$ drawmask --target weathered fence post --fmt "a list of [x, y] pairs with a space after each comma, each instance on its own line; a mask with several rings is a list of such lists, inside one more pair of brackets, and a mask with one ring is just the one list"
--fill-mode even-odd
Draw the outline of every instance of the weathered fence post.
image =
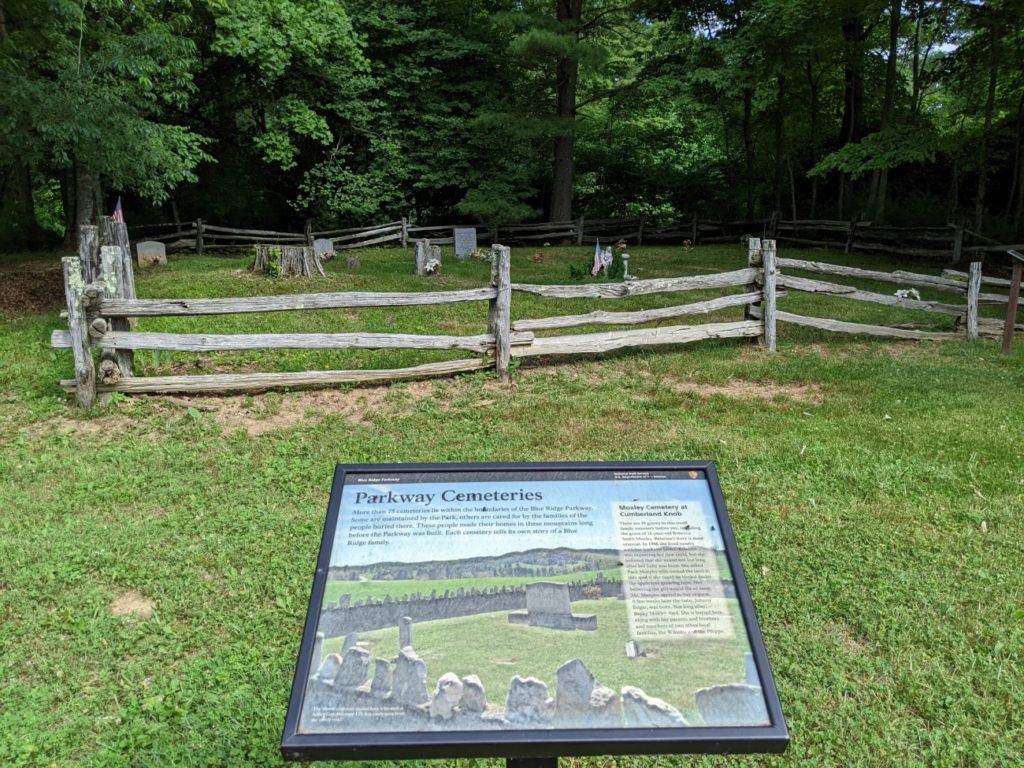
[[577, 225], [576, 242], [577, 246], [583, 246], [584, 228], [585, 221], [584, 216], [581, 215], [578, 220]]
[[[762, 264], [761, 253], [761, 239], [752, 237], [748, 241], [748, 267], [753, 268], [760, 268]], [[744, 315], [746, 320], [754, 319], [754, 313], [751, 311], [753, 306], [762, 304], [760, 302], [755, 302], [746, 305]], [[745, 291], [748, 293], [758, 291], [759, 287], [756, 281], [747, 285]]]
[[401, 220], [401, 246], [404, 250], [407, 246], [408, 238], [408, 218], [404, 216]]
[[[951, 264], [957, 265], [961, 262], [963, 249], [964, 229], [963, 225], [957, 224], [954, 229]], [[972, 269], [975, 262], [972, 262]], [[981, 266], [979, 262], [979, 271]]]
[[203, 255], [204, 245], [203, 237], [204, 233], [203, 226], [203, 218], [197, 218], [195, 222], [196, 234], [195, 246], [197, 255], [201, 256]]
[[494, 244], [492, 248], [492, 263], [491, 284], [497, 291], [496, 297], [490, 301], [489, 314], [489, 332], [495, 336], [495, 354], [496, 370], [500, 380], [505, 382], [510, 381], [511, 309], [510, 247]]
[[761, 305], [763, 315], [764, 331], [761, 340], [762, 345], [770, 352], [775, 352], [777, 336], [776, 329], [776, 293], [777, 275], [776, 242], [773, 238], [762, 241], [761, 257], [763, 272], [763, 298]]
[[111, 216], [98, 216], [98, 247], [113, 245], [115, 244], [112, 226]]
[[121, 249], [122, 269], [122, 284], [123, 294], [120, 298], [136, 299], [133, 263], [129, 236], [126, 223], [120, 222], [112, 224], [114, 244]]
[[1009, 354], [1011, 347], [1016, 321], [1022, 277], [1022, 268], [1024, 268], [1024, 257], [1014, 251], [1009, 251], [1013, 262], [1013, 266], [1006, 319], [1005, 319], [1001, 350], [1003, 354]]
[[643, 242], [643, 238], [645, 225], [646, 221], [646, 214], [642, 214], [639, 221], [637, 236], [637, 245], [642, 246]]
[[96, 398], [96, 373], [90, 345], [88, 323], [83, 300], [85, 285], [82, 274], [82, 266], [78, 257], [63, 257], [62, 264], [70, 335], [75, 367], [76, 397], [81, 406], [87, 408], [92, 407]]
[[304, 233], [306, 241], [306, 245], [309, 247], [313, 247], [312, 221], [307, 218], [305, 222]]
[[857, 223], [857, 219], [851, 219], [848, 230], [847, 240], [845, 246], [844, 251], [847, 255], [852, 252]]
[[979, 337], [979, 302], [982, 273], [982, 265], [980, 261], [970, 263], [967, 296], [966, 334], [969, 341], [976, 341]]
[[[135, 298], [134, 294], [128, 297], [127, 280], [122, 250], [116, 247], [104, 247], [101, 252], [101, 279], [105, 288], [105, 296], [112, 298]], [[134, 351], [130, 349], [115, 349], [112, 353], [107, 351], [101, 352], [100, 374], [104, 383], [111, 383], [121, 378], [133, 377]], [[109, 328], [114, 331], [129, 331], [132, 325], [127, 317], [109, 318]], [[127, 269], [131, 269], [130, 258], [127, 263]]]
[[98, 276], [99, 252], [99, 231], [97, 226], [91, 225], [82, 225], [80, 229], [79, 248], [79, 258], [81, 263], [83, 278], [86, 283], [90, 282]]
[[699, 229], [697, 213], [694, 212], [692, 223], [692, 227], [691, 246], [696, 246], [698, 242], [698, 237]]

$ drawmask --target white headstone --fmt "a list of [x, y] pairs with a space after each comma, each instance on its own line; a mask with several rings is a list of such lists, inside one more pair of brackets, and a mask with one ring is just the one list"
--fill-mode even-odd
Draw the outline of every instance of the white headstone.
[[328, 259], [334, 256], [335, 252], [334, 242], [329, 239], [325, 238], [318, 238], [313, 241], [313, 245], [314, 253], [324, 259]]
[[465, 260], [471, 252], [477, 249], [477, 234], [475, 228], [454, 228], [453, 233], [455, 254], [457, 259]]
[[167, 263], [166, 254], [166, 249], [164, 243], [156, 241], [141, 241], [136, 244], [136, 250], [139, 266], [164, 265]]

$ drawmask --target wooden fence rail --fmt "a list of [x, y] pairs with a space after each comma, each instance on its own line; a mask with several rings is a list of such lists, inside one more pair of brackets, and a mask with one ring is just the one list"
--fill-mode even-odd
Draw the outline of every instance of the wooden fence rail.
[[[992, 321], [978, 319], [981, 304], [1010, 302], [1005, 294], [981, 294], [982, 283], [1004, 288], [1004, 280], [982, 276], [980, 261], [972, 263], [968, 273], [947, 270], [941, 277], [904, 271], [885, 272], [777, 256], [775, 239], [749, 238], [747, 268], [714, 274], [597, 284], [551, 285], [511, 283], [509, 247], [494, 244], [490, 283], [481, 288], [433, 292], [348, 292], [198, 299], [135, 299], [130, 263], [120, 246], [100, 246], [100, 269], [95, 269], [91, 252], [63, 259], [68, 328], [53, 331], [51, 345], [72, 350], [76, 377], [60, 382], [88, 408], [100, 393], [255, 391], [272, 388], [431, 377], [494, 368], [501, 379], [509, 379], [511, 358], [600, 353], [628, 348], [691, 343], [709, 339], [756, 338], [769, 353], [776, 348], [779, 322], [837, 332], [922, 340], [971, 339], [1000, 334]], [[452, 304], [487, 300], [489, 308], [486, 332], [467, 336], [357, 332], [324, 333], [192, 334], [134, 330], [128, 318], [163, 316], [189, 317], [260, 312]], [[137, 349], [192, 352], [286, 348], [293, 349], [389, 349], [454, 350], [475, 353], [476, 357], [391, 369], [135, 377], [131, 355]], [[778, 301], [798, 291], [956, 317], [956, 325], [949, 331], [861, 323], [799, 314], [778, 308]], [[680, 305], [627, 311], [604, 311], [511, 320], [512, 297], [515, 292], [555, 300], [587, 298], [609, 300], [657, 294], [733, 288], [742, 290]], [[746, 310], [742, 320], [546, 336], [535, 333], [588, 325], [639, 325], [701, 315], [741, 306]], [[943, 291], [961, 299], [963, 303], [885, 294], [849, 285], [798, 275], [794, 272], [858, 279]], [[96, 350], [101, 354], [99, 370], [93, 357]]]

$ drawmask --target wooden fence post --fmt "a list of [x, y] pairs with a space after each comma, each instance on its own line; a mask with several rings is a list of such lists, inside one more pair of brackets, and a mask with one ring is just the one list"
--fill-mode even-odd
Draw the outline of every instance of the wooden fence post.
[[697, 213], [695, 212], [693, 216], [692, 227], [691, 246], [696, 246], [698, 242], [698, 234], [699, 230]]
[[584, 216], [581, 215], [578, 220], [577, 225], [577, 231], [576, 242], [577, 246], [583, 246], [584, 228], [585, 221]]
[[637, 245], [642, 247], [643, 243], [643, 237], [646, 220], [646, 214], [642, 214], [639, 221], [637, 236]]
[[[956, 265], [961, 263], [963, 250], [964, 228], [962, 225], [958, 224], [954, 226], [954, 231], [951, 264]], [[974, 263], [972, 261], [972, 269]], [[979, 271], [981, 266], [979, 263]]]
[[855, 234], [857, 223], [857, 219], [851, 219], [848, 230], [848, 235], [844, 250], [847, 255], [852, 252]]
[[98, 247], [114, 245], [114, 240], [111, 217], [107, 216], [100, 216], [98, 219], [98, 234], [99, 238], [98, 243]]
[[197, 218], [195, 222], [196, 236], [195, 246], [197, 255], [202, 256], [204, 248], [203, 235], [203, 218]]
[[[106, 296], [110, 298], [135, 298], [134, 294], [128, 297], [127, 282], [122, 250], [115, 247], [103, 247], [101, 257], [101, 279], [104, 285]], [[105, 351], [101, 354], [100, 373], [105, 384], [119, 379], [132, 377], [134, 373], [134, 351], [130, 349], [115, 349], [111, 355]], [[129, 318], [118, 317], [108, 319], [110, 329], [114, 331], [131, 331], [131, 324]]]
[[122, 284], [123, 294], [120, 298], [136, 299], [133, 263], [129, 236], [126, 223], [120, 222], [112, 225], [114, 240], [113, 244], [121, 249], [122, 276]]
[[[748, 267], [755, 268], [760, 268], [762, 264], [761, 251], [761, 239], [751, 237], [748, 241]], [[744, 315], [746, 320], [755, 319], [751, 309], [753, 305], [761, 305], [760, 301], [746, 305]], [[745, 289], [747, 293], [758, 291], [758, 286], [756, 282], [747, 285]]]
[[496, 297], [490, 301], [489, 314], [489, 332], [495, 336], [495, 354], [496, 370], [500, 380], [507, 383], [510, 379], [511, 307], [510, 248], [502, 245], [492, 245], [492, 264], [491, 285], [498, 290]]
[[967, 296], [966, 334], [969, 341], [976, 341], [979, 337], [979, 302], [982, 273], [982, 265], [980, 261], [970, 263]]
[[88, 323], [84, 305], [84, 294], [85, 284], [82, 274], [82, 266], [78, 257], [63, 257], [62, 263], [69, 327], [75, 368], [76, 396], [80, 405], [85, 408], [91, 408], [96, 398], [96, 373], [90, 345]]
[[99, 231], [96, 225], [82, 225], [80, 229], [79, 246], [79, 257], [83, 274], [83, 279], [87, 283], [96, 279], [98, 275], [99, 257]]
[[1006, 355], [1010, 352], [1016, 321], [1022, 277], [1022, 261], [1014, 257], [1006, 320], [1005, 318], [1001, 352]]
[[407, 246], [408, 238], [408, 218], [404, 216], [401, 220], [401, 246], [404, 250]]
[[776, 326], [776, 293], [777, 275], [776, 242], [773, 238], [762, 241], [761, 259], [763, 270], [763, 298], [761, 305], [763, 314], [764, 332], [762, 338], [762, 345], [770, 352], [776, 352], [777, 331]]
[[311, 219], [307, 218], [305, 222], [304, 233], [306, 241], [306, 245], [309, 247], [313, 247], [313, 243], [312, 224]]

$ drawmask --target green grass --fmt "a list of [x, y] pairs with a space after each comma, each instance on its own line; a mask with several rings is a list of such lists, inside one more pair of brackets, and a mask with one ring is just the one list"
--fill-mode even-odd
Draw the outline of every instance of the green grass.
[[[693, 695], [700, 687], [744, 680], [743, 653], [748, 649], [738, 608], [733, 609], [733, 626], [739, 631], [729, 640], [686, 639], [672, 640], [645, 640], [641, 644], [647, 658], [627, 658], [623, 649], [630, 638], [625, 602], [613, 598], [573, 601], [573, 614], [598, 616], [597, 631], [568, 631], [509, 624], [507, 611], [452, 619], [415, 623], [412, 637], [417, 654], [426, 662], [430, 690], [445, 672], [454, 672], [460, 676], [475, 674], [481, 679], [489, 702], [503, 706], [512, 675], [533, 676], [547, 683], [552, 696], [556, 691], [555, 674], [558, 668], [575, 657], [581, 658], [602, 683], [616, 690], [628, 685], [641, 688], [644, 692], [674, 704], [691, 724], [701, 723]], [[359, 639], [373, 656], [392, 658], [398, 654], [398, 628], [361, 633]], [[339, 652], [343, 637], [324, 643], [324, 653]]]
[[[482, 590], [493, 587], [522, 586], [537, 581], [538, 577], [527, 577], [500, 577], [428, 580], [352, 581], [328, 580], [324, 595], [324, 605], [337, 601], [341, 595], [349, 594], [352, 601], [364, 600], [368, 597], [382, 599], [387, 596], [398, 598], [418, 592], [428, 594], [433, 590], [442, 595], [447, 589], [455, 593], [460, 587], [467, 589], [473, 587]], [[600, 574], [609, 579], [621, 579], [621, 570], [617, 568], [600, 571], [583, 571], [542, 577], [543, 581], [559, 582], [592, 581]]]
[[[49, 332], [61, 324], [56, 311], [0, 321], [0, 764], [79, 766], [190, 765], [274, 765], [335, 462], [710, 459], [716, 461], [793, 741], [785, 757], [672, 758], [685, 765], [1011, 766], [1024, 764], [1024, 600], [1023, 343], [1003, 357], [994, 342], [889, 342], [781, 325], [777, 356], [738, 340], [521, 365], [507, 388], [486, 374], [390, 387], [198, 400], [123, 398], [81, 413], [55, 383], [72, 372], [70, 352], [49, 349]], [[481, 286], [487, 266], [446, 260], [444, 275], [425, 281], [412, 277], [412, 254], [384, 250], [364, 254], [359, 274], [334, 264], [324, 281], [277, 281], [240, 274], [243, 259], [176, 257], [166, 269], [138, 273], [142, 296], [200, 296], [331, 289], [403, 290]], [[190, 320], [142, 320], [143, 330], [396, 330], [436, 333], [481, 333], [487, 308], [468, 306], [274, 314]], [[195, 354], [139, 363], [157, 371], [410, 365], [439, 357], [438, 353], [243, 353], [211, 359]], [[630, 269], [644, 277], [715, 272], [745, 264], [739, 245], [695, 250], [635, 249]], [[924, 322], [948, 330], [952, 319], [817, 296], [790, 295], [779, 306], [797, 312], [868, 322]], [[679, 297], [636, 297], [621, 302], [563, 302], [516, 295], [514, 317], [667, 305]], [[513, 254], [514, 281], [567, 282], [569, 262], [587, 258], [586, 249], [547, 249], [543, 264], [519, 248]], [[112, 615], [111, 602], [128, 591], [154, 602], [150, 620]], [[573, 767], [668, 765], [655, 757], [572, 760]], [[886, 269], [927, 267], [831, 253], [812, 258]]]

